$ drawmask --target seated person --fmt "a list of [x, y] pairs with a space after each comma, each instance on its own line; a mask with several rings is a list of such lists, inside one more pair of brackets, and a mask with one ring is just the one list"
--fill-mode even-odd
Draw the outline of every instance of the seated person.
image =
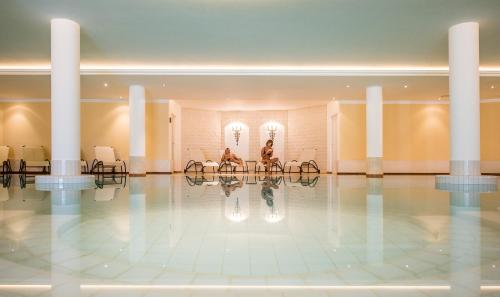
[[243, 166], [243, 161], [242, 159], [237, 157], [235, 154], [231, 153], [230, 149], [228, 148], [226, 148], [221, 158], [221, 163], [228, 162], [232, 162], [237, 164], [241, 166]]
[[278, 162], [278, 158], [273, 158], [273, 147], [272, 149], [273, 144], [273, 140], [268, 140], [266, 143], [265, 148], [264, 146], [261, 150], [261, 155], [262, 161], [261, 159], [262, 164], [264, 164], [266, 172], [269, 172], [271, 168], [274, 163]]

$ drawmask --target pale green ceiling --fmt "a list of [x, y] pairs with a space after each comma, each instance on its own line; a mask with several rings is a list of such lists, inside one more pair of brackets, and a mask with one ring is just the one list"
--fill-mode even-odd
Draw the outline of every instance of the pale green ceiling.
[[113, 63], [188, 64], [260, 64], [371, 65], [411, 65], [442, 66], [447, 64], [447, 31], [450, 26], [465, 21], [479, 21], [481, 28], [481, 65], [486, 66], [500, 66], [500, 0], [243, 0], [68, 0], [64, 1], [42, 0], [0, 0], [0, 63], [48, 62], [50, 57], [50, 19], [56, 17], [70, 18], [81, 24], [81, 56], [83, 62]]

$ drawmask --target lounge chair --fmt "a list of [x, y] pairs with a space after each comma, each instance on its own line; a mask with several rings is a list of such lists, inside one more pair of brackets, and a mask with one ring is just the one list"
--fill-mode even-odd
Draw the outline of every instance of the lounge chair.
[[214, 174], [219, 167], [220, 166], [218, 162], [215, 162], [211, 160], [206, 159], [204, 154], [201, 149], [188, 149], [190, 155], [190, 159], [186, 165], [184, 172], [187, 173], [190, 169], [194, 167], [196, 173], [200, 172], [204, 174], [206, 166], [207, 167], [211, 167]]
[[[221, 163], [218, 169], [219, 172], [232, 173], [248, 173], [248, 167], [245, 162], [242, 158], [243, 165], [240, 165], [234, 162], [227, 161], [221, 162]], [[222, 156], [224, 154], [224, 150], [221, 150], [218, 154]]]
[[[305, 149], [303, 150], [302, 150], [298, 159], [299, 160], [294, 160], [285, 162], [284, 168], [285, 170], [288, 166], [288, 173], [292, 173], [291, 169], [293, 168], [291, 167], [297, 167], [299, 168], [299, 172], [294, 172], [297, 173], [312, 173], [310, 172], [316, 173], [320, 173], [320, 171], [319, 167], [315, 161], [316, 154], [316, 150], [314, 149]], [[307, 167], [307, 171], [304, 170], [304, 167]]]
[[[95, 159], [93, 161], [91, 168], [91, 173], [96, 174], [102, 174], [106, 173], [105, 169], [111, 169], [111, 173], [116, 174], [114, 173], [119, 173], [123, 174], [127, 172], [126, 163], [122, 160], [116, 157], [114, 148], [109, 146], [94, 146]], [[117, 172], [117, 168], [121, 169]]]
[[[271, 173], [275, 172], [276, 173], [280, 172], [282, 173], [283, 171], [283, 167], [281, 161], [278, 160], [277, 162], [273, 163], [270, 169]], [[265, 172], [265, 165], [260, 161], [259, 161], [256, 166], [256, 173]]]
[[45, 151], [43, 146], [30, 146], [22, 145], [22, 158], [20, 161], [20, 165], [19, 172], [22, 174], [26, 174], [28, 168], [37, 168], [42, 169], [42, 173], [50, 173], [50, 167], [51, 165], [49, 160], [46, 156]]
[[2, 163], [2, 172], [3, 174], [12, 172], [11, 164], [9, 158], [10, 147], [8, 146], [0, 146], [0, 160]]

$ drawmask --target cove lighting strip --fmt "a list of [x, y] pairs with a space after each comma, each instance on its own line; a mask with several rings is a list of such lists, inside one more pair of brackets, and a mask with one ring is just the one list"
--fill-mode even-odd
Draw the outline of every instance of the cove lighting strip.
[[[128, 65], [98, 65], [82, 64], [80, 69], [81, 75], [141, 75], [196, 76], [448, 76], [448, 67], [412, 67], [402, 66], [398, 67], [368, 66], [210, 66], [176, 66]], [[51, 67], [49, 64], [36, 65], [24, 65], [6, 64], [0, 66], [0, 75], [50, 75]], [[492, 67], [480, 67], [480, 72], [481, 76], [500, 76], [500, 68]]]
[[[100, 284], [83, 284], [79, 287], [84, 290], [231, 290], [229, 289], [238, 290], [403, 290], [442, 291], [451, 290], [451, 285], [122, 285]], [[52, 289], [52, 285], [48, 284], [0, 284], [0, 290], [14, 290], [18, 289], [27, 290], [48, 290]], [[500, 291], [500, 285], [481, 285], [479, 290], [490, 291]]]

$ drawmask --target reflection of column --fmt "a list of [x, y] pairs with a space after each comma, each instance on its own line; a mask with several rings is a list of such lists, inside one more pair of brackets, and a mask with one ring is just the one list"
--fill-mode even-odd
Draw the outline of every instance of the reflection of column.
[[382, 163], [383, 151], [383, 106], [382, 87], [378, 86], [371, 86], [366, 89], [366, 143], [367, 163], [366, 176], [380, 177], [383, 173]]
[[143, 86], [137, 85], [131, 85], [129, 89], [129, 114], [130, 120], [129, 124], [130, 128], [130, 135], [129, 139], [130, 143], [130, 164], [129, 169], [130, 175], [139, 176], [144, 176], [146, 173], [146, 132], [145, 111], [146, 107], [145, 98], [145, 90]]
[[169, 243], [170, 247], [174, 247], [181, 238], [182, 228], [182, 191], [183, 183], [181, 178], [173, 178], [172, 182], [171, 191], [169, 198], [169, 204], [168, 208], [169, 212], [169, 225], [168, 225]]
[[338, 186], [336, 182], [337, 176], [329, 175], [327, 176], [328, 196], [327, 215], [328, 239], [330, 243], [333, 247], [338, 248], [340, 245], [340, 235], [341, 231], [340, 220], [340, 202], [338, 190]]
[[145, 217], [146, 207], [145, 178], [141, 177], [131, 177], [129, 187], [129, 213], [130, 217], [129, 221], [130, 225], [129, 248], [129, 261], [132, 263], [138, 263], [144, 255], [146, 250]]
[[[79, 250], [75, 249], [80, 243], [80, 205], [81, 191], [77, 190], [51, 190], [51, 260], [52, 266], [51, 270], [52, 280], [52, 289], [51, 296], [54, 297], [80, 296], [80, 280], [79, 276], [80, 266], [79, 258], [81, 257]], [[60, 264], [68, 259], [72, 259], [69, 265], [67, 262], [64, 267]]]
[[450, 204], [451, 228], [450, 232], [451, 254], [450, 256], [451, 262], [450, 272], [451, 276], [451, 296], [456, 297], [469, 297], [480, 296], [481, 270], [481, 246], [480, 193], [469, 193], [455, 192], [450, 194]]
[[383, 221], [383, 183], [381, 178], [367, 179], [367, 194], [366, 198], [367, 208], [367, 245], [366, 255], [368, 263], [383, 263], [384, 253], [383, 254], [384, 245], [383, 232], [384, 234]]

